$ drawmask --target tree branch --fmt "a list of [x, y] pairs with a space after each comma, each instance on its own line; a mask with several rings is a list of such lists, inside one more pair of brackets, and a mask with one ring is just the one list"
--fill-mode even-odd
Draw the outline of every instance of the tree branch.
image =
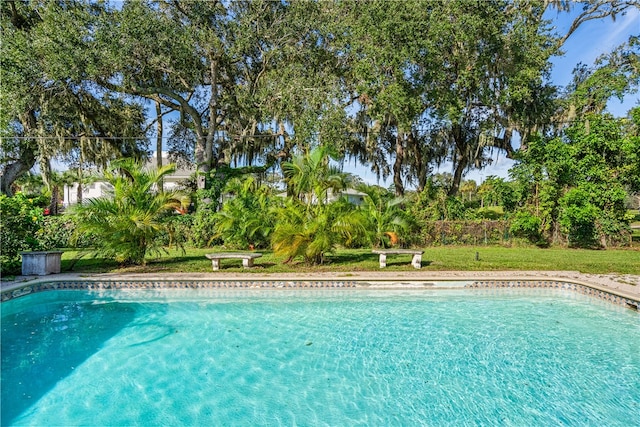
[[575, 18], [566, 34], [558, 41], [558, 47], [562, 46], [571, 35], [583, 24], [591, 20], [605, 18], [611, 16], [614, 21], [617, 14], [624, 13], [627, 9], [640, 7], [640, 0], [590, 0], [590, 6], [582, 12], [579, 16]]

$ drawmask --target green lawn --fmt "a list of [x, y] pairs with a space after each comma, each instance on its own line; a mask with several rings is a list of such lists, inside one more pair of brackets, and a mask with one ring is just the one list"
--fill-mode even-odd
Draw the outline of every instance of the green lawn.
[[[422, 271], [436, 271], [457, 270], [466, 271], [489, 270], [568, 270], [586, 273], [613, 273], [640, 274], [640, 249], [612, 250], [601, 251], [554, 248], [549, 249], [490, 247], [483, 246], [473, 247], [446, 246], [442, 247], [426, 248], [422, 261]], [[255, 268], [248, 270], [243, 269], [240, 260], [222, 260], [220, 272], [280, 273], [287, 272], [324, 272], [379, 271], [378, 256], [365, 249], [341, 249], [332, 255], [328, 256], [326, 264], [318, 266], [307, 266], [297, 260], [287, 265], [283, 264], [284, 259], [273, 255], [272, 251], [259, 251], [265, 255], [255, 260]], [[158, 259], [150, 259], [145, 267], [120, 268], [113, 262], [92, 258], [85, 256], [76, 261], [79, 252], [65, 251], [62, 258], [62, 270], [80, 272], [212, 272], [211, 262], [203, 255], [220, 249], [208, 249], [187, 249], [186, 253], [174, 250], [170, 250], [168, 255]], [[410, 264], [411, 255], [394, 255], [387, 258], [387, 271], [412, 271]], [[480, 257], [476, 261], [476, 252]]]

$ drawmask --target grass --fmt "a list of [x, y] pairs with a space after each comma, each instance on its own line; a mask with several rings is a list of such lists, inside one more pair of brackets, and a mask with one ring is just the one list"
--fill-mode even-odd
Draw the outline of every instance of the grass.
[[[603, 251], [556, 248], [543, 249], [531, 247], [522, 247], [510, 248], [494, 246], [481, 246], [473, 247], [448, 246], [426, 248], [422, 258], [422, 271], [438, 271], [457, 270], [461, 271], [522, 270], [566, 270], [597, 274], [609, 273], [636, 274], [640, 275], [640, 249], [627, 249], [623, 250], [611, 249]], [[171, 249], [167, 256], [148, 260], [147, 266], [120, 268], [115, 262], [83, 256], [78, 260], [79, 252], [71, 250], [65, 251], [62, 258], [62, 271], [72, 271], [82, 273], [113, 272], [128, 273], [147, 273], [178, 272], [185, 273], [206, 272], [213, 273], [210, 261], [203, 254], [221, 250], [217, 248], [195, 249], [189, 247], [185, 253]], [[242, 268], [241, 260], [221, 260], [221, 270], [215, 274], [227, 272], [280, 273], [295, 272], [299, 273], [330, 272], [379, 271], [378, 257], [368, 249], [341, 249], [327, 257], [325, 264], [317, 266], [308, 266], [299, 261], [283, 264], [284, 258], [275, 256], [271, 251], [260, 251], [264, 256], [255, 260], [255, 267], [248, 270]], [[392, 255], [387, 257], [387, 271], [413, 271], [410, 255]], [[475, 260], [478, 252], [479, 259]]]

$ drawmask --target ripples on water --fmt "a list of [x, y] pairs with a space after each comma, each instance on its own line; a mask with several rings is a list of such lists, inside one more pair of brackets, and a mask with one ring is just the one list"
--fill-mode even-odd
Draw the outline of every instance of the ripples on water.
[[502, 290], [488, 291], [270, 291], [149, 291], [96, 293], [80, 291], [46, 292], [2, 303], [2, 425], [403, 425], [626, 425], [640, 418], [640, 314], [562, 290]]

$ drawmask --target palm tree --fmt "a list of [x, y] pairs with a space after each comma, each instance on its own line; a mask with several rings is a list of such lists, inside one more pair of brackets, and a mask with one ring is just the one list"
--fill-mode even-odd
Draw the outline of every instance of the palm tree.
[[22, 175], [20, 178], [15, 181], [15, 185], [23, 194], [27, 194], [32, 195], [41, 193], [45, 186], [41, 174], [35, 174], [29, 171]]
[[463, 180], [459, 190], [463, 198], [467, 197], [467, 201], [471, 202], [474, 196], [476, 196], [478, 188], [477, 183], [473, 180]]
[[125, 159], [112, 162], [110, 170], [105, 173], [104, 180], [114, 188], [109, 196], [85, 201], [82, 205], [78, 204], [71, 211], [77, 218], [77, 233], [87, 233], [97, 237], [98, 245], [96, 253], [115, 260], [123, 265], [137, 265], [144, 264], [147, 253], [151, 252], [160, 253], [161, 246], [156, 238], [161, 232], [170, 231], [163, 219], [181, 206], [180, 198], [177, 192], [166, 192], [158, 191], [158, 185], [165, 176], [175, 170], [175, 165], [168, 165], [156, 170], [148, 171], [139, 163], [131, 159]]
[[338, 168], [329, 164], [329, 148], [322, 146], [315, 148], [306, 154], [294, 156], [291, 162], [287, 162], [283, 163], [282, 168], [289, 194], [304, 202], [309, 207], [313, 204], [325, 204], [328, 200], [328, 191], [337, 192], [346, 188], [353, 180], [353, 175], [343, 172]]
[[369, 239], [374, 247], [387, 247], [393, 243], [398, 233], [403, 233], [408, 231], [409, 227], [409, 222], [406, 214], [401, 208], [403, 203], [406, 201], [404, 197], [390, 197], [390, 193], [382, 187], [362, 185], [357, 189], [367, 195], [363, 198], [363, 203], [359, 208], [365, 219]]
[[326, 254], [333, 252], [340, 243], [347, 245], [363, 236], [366, 232], [364, 216], [356, 208], [344, 198], [331, 203], [306, 206], [296, 199], [289, 198], [284, 201], [283, 205], [275, 209], [277, 221], [271, 240], [275, 255], [283, 255], [287, 257], [286, 263], [301, 255], [307, 264], [323, 264]]
[[291, 162], [283, 163], [282, 168], [290, 192], [293, 197], [286, 199], [283, 205], [274, 209], [277, 221], [271, 240], [272, 246], [276, 254], [287, 256], [287, 262], [301, 255], [307, 264], [321, 264], [326, 254], [332, 252], [340, 243], [349, 244], [355, 239], [365, 235], [365, 222], [361, 212], [344, 198], [330, 203], [328, 195], [330, 190], [335, 192], [345, 189], [352, 180], [352, 175], [331, 166], [329, 160], [329, 148], [321, 146], [304, 155], [294, 156]]
[[215, 233], [214, 237], [220, 237], [224, 240], [225, 244], [244, 248], [249, 247], [263, 247], [267, 245], [274, 227], [274, 217], [269, 209], [272, 204], [270, 188], [263, 186], [258, 186], [256, 181], [252, 176], [243, 181], [237, 178], [228, 182], [225, 188], [226, 193], [233, 193], [233, 198], [224, 203], [222, 209], [214, 215], [214, 227]]

